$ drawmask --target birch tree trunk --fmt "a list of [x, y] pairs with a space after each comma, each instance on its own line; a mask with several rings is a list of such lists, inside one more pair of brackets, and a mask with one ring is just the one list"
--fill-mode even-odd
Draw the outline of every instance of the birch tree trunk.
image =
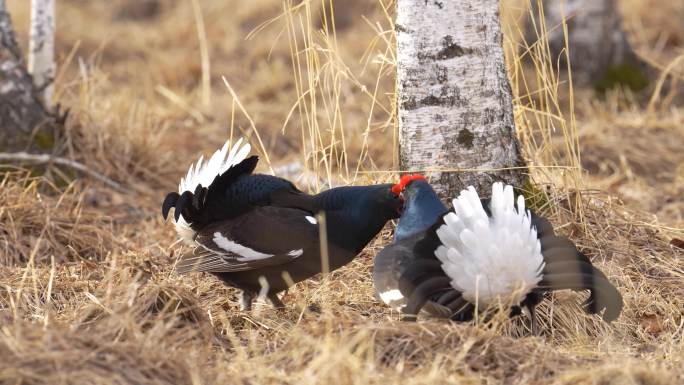
[[46, 106], [51, 106], [51, 101], [53, 88], [52, 84], [55, 74], [54, 48], [55, 12], [55, 5], [54, 0], [32, 0], [31, 5], [31, 15], [28, 66], [28, 71], [33, 77], [34, 83], [38, 89], [42, 89], [43, 100]]
[[[633, 89], [640, 89], [647, 85], [645, 74], [647, 67], [635, 54], [622, 27], [619, 8], [616, 0], [530, 0], [534, 17], [539, 17], [539, 3], [541, 3], [548, 36], [549, 46], [553, 59], [560, 58], [564, 63], [566, 56], [563, 52], [566, 43], [562, 25], [563, 16], [565, 16], [568, 30], [568, 50], [574, 84], [607, 88], [616, 83], [626, 84]], [[540, 33], [537, 26], [536, 32], [533, 23], [527, 23], [526, 40], [531, 43], [537, 40]]]
[[16, 42], [10, 17], [5, 6], [5, 0], [0, 0], [0, 151], [9, 151], [24, 150], [33, 146], [43, 148], [52, 148], [54, 144], [53, 130], [54, 126], [54, 119], [44, 107], [38, 96], [31, 77], [26, 70], [22, 54]]
[[[454, 0], [448, 1], [398, 0], [396, 25], [397, 39], [397, 65], [400, 166], [402, 170], [440, 170], [432, 180], [437, 191], [442, 197], [452, 197], [460, 190], [472, 184], [484, 196], [490, 192], [492, 182], [501, 180], [519, 187], [525, 182], [525, 175], [514, 125], [510, 85], [507, 77], [503, 53], [498, 0]], [[516, 169], [501, 168], [520, 167]]]

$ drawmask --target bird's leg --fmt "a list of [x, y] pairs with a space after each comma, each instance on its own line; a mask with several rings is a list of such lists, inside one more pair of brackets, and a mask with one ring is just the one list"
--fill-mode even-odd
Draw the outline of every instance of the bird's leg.
[[267, 296], [274, 308], [279, 309], [285, 308], [284, 304], [278, 297], [275, 293], [268, 293]]
[[407, 313], [403, 313], [401, 319], [402, 321], [407, 322], [417, 322], [417, 314]]
[[533, 336], [539, 336], [539, 328], [536, 316], [536, 305], [528, 304], [527, 306], [528, 312], [529, 310], [530, 326], [531, 332]]
[[252, 303], [255, 297], [255, 293], [244, 290], [243, 290], [241, 294], [240, 303], [240, 310], [243, 311], [251, 311], [252, 309]]

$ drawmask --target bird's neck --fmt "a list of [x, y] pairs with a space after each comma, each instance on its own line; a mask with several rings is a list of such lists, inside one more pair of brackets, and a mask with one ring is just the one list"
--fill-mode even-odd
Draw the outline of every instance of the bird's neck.
[[329, 242], [345, 247], [356, 254], [362, 250], [365, 246], [383, 227], [389, 219], [378, 206], [372, 191], [366, 187], [347, 187], [316, 195], [317, 207], [326, 214]]
[[377, 215], [355, 215], [351, 213], [332, 212], [327, 215], [328, 229], [328, 238], [329, 242], [343, 247], [355, 255], [359, 253], [376, 235], [384, 226], [388, 219]]
[[409, 237], [418, 233], [426, 230], [436, 222], [441, 215], [448, 211], [446, 207], [441, 202], [436, 194], [432, 191], [425, 191], [412, 197], [406, 205], [395, 232], [395, 242]]

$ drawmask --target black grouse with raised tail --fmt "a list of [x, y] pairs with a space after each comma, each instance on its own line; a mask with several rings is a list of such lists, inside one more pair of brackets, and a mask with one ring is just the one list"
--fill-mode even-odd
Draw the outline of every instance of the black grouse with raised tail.
[[476, 309], [484, 309], [505, 297], [513, 296], [512, 314], [519, 314], [522, 308], [529, 310], [532, 332], [537, 333], [535, 306], [542, 301], [546, 292], [567, 289], [579, 291], [588, 290], [590, 294], [583, 307], [590, 314], [602, 313], [603, 320], [610, 322], [618, 317], [623, 306], [622, 296], [602, 272], [567, 238], [555, 235], [553, 228], [547, 220], [526, 209], [524, 198], [519, 195], [516, 200], [512, 187], [499, 182], [492, 184], [492, 199], [480, 199], [474, 188], [470, 187], [453, 200], [453, 208], [448, 211], [421, 175], [404, 176], [392, 190], [403, 193], [405, 208], [397, 229], [395, 241], [376, 256], [374, 268], [374, 285], [379, 296], [385, 303], [414, 317], [422, 309], [435, 316], [464, 321], [472, 319]]
[[242, 290], [241, 308], [247, 310], [258, 293], [264, 293], [276, 307], [283, 306], [276, 294], [288, 288], [292, 284], [309, 278], [323, 271], [317, 214], [325, 214], [329, 270], [334, 270], [348, 263], [368, 244], [390, 219], [398, 218], [402, 205], [399, 194], [392, 191], [391, 184], [334, 188], [315, 195], [303, 193], [287, 180], [269, 175], [253, 174], [258, 160], [256, 156], [248, 157], [250, 146], [239, 141], [232, 146], [228, 143], [205, 163], [201, 158], [181, 181], [178, 192], [169, 193], [162, 204], [162, 213], [165, 219], [174, 207], [174, 222], [177, 232], [194, 249], [181, 258], [176, 267], [176, 272], [202, 271], [212, 273], [227, 284]]

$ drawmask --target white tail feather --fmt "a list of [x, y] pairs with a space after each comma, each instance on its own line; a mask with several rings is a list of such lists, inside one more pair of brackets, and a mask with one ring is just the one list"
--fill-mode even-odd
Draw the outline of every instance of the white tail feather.
[[251, 148], [249, 143], [242, 144], [243, 139], [239, 138], [232, 147], [228, 140], [222, 148], [216, 151], [208, 161], [204, 162], [203, 156], [200, 157], [196, 164], [191, 165], [185, 178], [182, 178], [179, 187], [179, 193], [186, 191], [194, 192], [197, 186], [201, 184], [202, 186], [207, 187], [212, 183], [215, 177], [222, 174], [231, 167], [243, 161], [250, 152]]
[[520, 196], [516, 200], [511, 186], [498, 182], [493, 184], [490, 205], [491, 217], [486, 214], [476, 190], [471, 186], [452, 201], [455, 213], [448, 213], [444, 218], [445, 224], [436, 230], [441, 244], [434, 253], [442, 263], [442, 268], [451, 279], [452, 286], [463, 293], [464, 298], [474, 303], [486, 306], [494, 301], [497, 297], [517, 294], [516, 301], [520, 302], [523, 298], [541, 279], [541, 271], [544, 265], [536, 229], [531, 224], [530, 212], [525, 209], [524, 197]]
[[[191, 165], [186, 176], [181, 179], [179, 186], [179, 193], [181, 194], [186, 191], [194, 192], [197, 186], [201, 185], [206, 188], [212, 183], [217, 176], [222, 174], [235, 165], [243, 161], [249, 155], [251, 148], [249, 143], [243, 143], [243, 139], [239, 138], [232, 147], [230, 141], [226, 142], [223, 147], [215, 152], [208, 161], [204, 161], [204, 157], [201, 155], [196, 163]], [[178, 220], [174, 222], [177, 233], [188, 243], [193, 244], [195, 232], [191, 228], [189, 224], [181, 215]]]

